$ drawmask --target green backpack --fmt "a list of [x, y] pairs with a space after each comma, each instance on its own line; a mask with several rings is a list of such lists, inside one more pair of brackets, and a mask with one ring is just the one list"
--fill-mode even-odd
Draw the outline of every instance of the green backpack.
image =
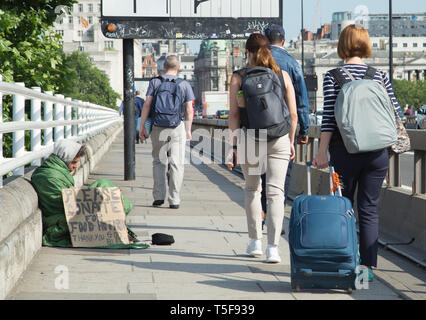
[[[363, 79], [357, 81], [346, 68], [342, 67], [330, 71], [330, 73], [341, 88], [336, 100], [334, 107], [335, 119], [347, 151], [352, 154], [357, 153], [369, 152], [384, 149], [393, 145], [397, 140], [397, 131], [394, 107], [387, 92], [384, 87], [377, 82], [373, 80], [376, 73], [376, 68], [369, 67]], [[343, 73], [347, 74], [351, 80], [346, 79]]]

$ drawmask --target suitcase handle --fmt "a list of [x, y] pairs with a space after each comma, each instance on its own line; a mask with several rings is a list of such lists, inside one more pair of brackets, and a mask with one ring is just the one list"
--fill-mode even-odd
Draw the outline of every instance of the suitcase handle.
[[338, 270], [338, 272], [328, 272], [312, 271], [312, 269], [300, 269], [301, 272], [304, 273], [305, 276], [321, 276], [340, 277], [344, 277], [349, 276], [352, 272], [349, 270]]
[[[339, 179], [337, 174], [335, 171], [331, 161], [329, 163], [329, 169], [330, 189], [330, 195], [336, 195], [336, 191], [338, 196], [342, 196], [342, 193]], [[311, 171], [312, 161], [308, 161], [310, 162], [306, 162], [307, 170], [307, 194], [309, 195], [313, 194], [311, 192]]]

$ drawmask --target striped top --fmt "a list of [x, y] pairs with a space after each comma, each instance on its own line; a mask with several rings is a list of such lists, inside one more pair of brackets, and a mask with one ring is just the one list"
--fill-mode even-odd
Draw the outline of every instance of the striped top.
[[[321, 129], [322, 132], [336, 132], [337, 126], [334, 114], [334, 106], [338, 95], [341, 89], [329, 72], [327, 72], [324, 77], [323, 83], [324, 105], [323, 115]], [[401, 115], [401, 111], [400, 106], [394, 94], [391, 83], [385, 73], [381, 70], [377, 70], [374, 80], [381, 84], [384, 83], [388, 93], [393, 103], [398, 114]], [[367, 65], [353, 64], [345, 64], [344, 66], [353, 76], [357, 80], [363, 79], [368, 67]], [[348, 81], [350, 80], [349, 76], [342, 71], [342, 73]]]

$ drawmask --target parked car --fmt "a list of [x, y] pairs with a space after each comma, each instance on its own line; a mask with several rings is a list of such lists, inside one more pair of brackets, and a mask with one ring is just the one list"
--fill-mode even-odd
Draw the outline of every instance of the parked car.
[[423, 105], [422, 107], [418, 109], [417, 114], [417, 119], [416, 117], [417, 125], [417, 129], [426, 129], [426, 105]]
[[229, 117], [229, 110], [218, 110], [216, 113], [216, 119], [228, 119]]

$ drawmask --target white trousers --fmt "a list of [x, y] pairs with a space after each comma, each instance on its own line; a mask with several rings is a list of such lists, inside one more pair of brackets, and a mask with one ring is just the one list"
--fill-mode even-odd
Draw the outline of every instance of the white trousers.
[[[284, 136], [269, 142], [254, 142], [256, 150], [259, 150], [259, 143], [266, 143], [266, 154], [260, 159], [260, 163], [249, 163], [241, 164], [245, 179], [245, 208], [247, 217], [248, 231], [250, 239], [262, 239], [261, 196], [262, 185], [261, 184], [261, 172], [252, 172], [260, 170], [252, 170], [263, 166], [266, 171], [267, 222], [267, 236], [268, 244], [274, 245], [278, 245], [280, 239], [284, 214], [284, 187], [286, 175], [290, 157], [290, 144], [289, 135]], [[247, 157], [247, 144], [243, 148]]]

